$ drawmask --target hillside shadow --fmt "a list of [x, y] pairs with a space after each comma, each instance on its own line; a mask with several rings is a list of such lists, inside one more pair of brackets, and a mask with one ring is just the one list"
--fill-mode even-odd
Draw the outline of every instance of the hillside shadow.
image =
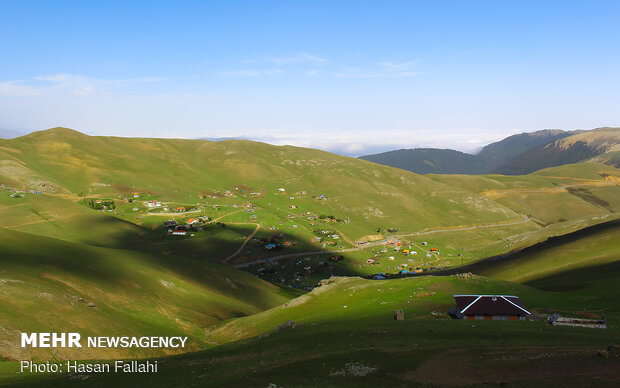
[[[168, 236], [166, 228], [158, 227], [153, 230], [145, 230], [140, 234], [116, 234], [112, 247], [146, 253], [156, 264], [190, 279], [204, 284], [206, 280], [206, 272], [209, 268], [232, 271], [235, 264], [265, 260], [278, 256], [291, 254], [297, 256], [238, 270], [253, 277], [257, 274], [255, 270], [262, 266], [271, 267], [291, 267], [290, 263], [304, 256], [303, 253], [317, 252], [311, 255], [312, 277], [314, 286], [321, 279], [334, 275], [343, 276], [362, 276], [347, 265], [317, 265], [317, 262], [324, 261], [335, 255], [343, 255], [345, 262], [350, 259], [345, 252], [325, 252], [296, 235], [282, 230], [274, 231], [261, 230], [240, 252], [239, 249], [247, 237], [255, 231], [255, 225], [225, 224], [225, 228], [216, 224], [212, 225], [201, 232], [189, 230], [187, 236]], [[271, 242], [281, 244], [286, 241], [295, 242], [293, 247], [280, 246], [271, 250], [265, 249], [266, 244]], [[275, 284], [283, 284], [268, 276], [258, 276]], [[273, 240], [268, 236], [277, 233], [278, 238]], [[294, 272], [287, 274], [285, 278], [290, 279]], [[236, 253], [228, 262], [224, 260]], [[263, 240], [260, 244], [256, 239]]]
[[12, 240], [8, 243], [0, 243], [0, 263], [5, 270], [11, 267], [21, 268], [20, 272], [25, 275], [43, 277], [55, 273], [68, 273], [79, 278], [108, 281], [115, 281], [122, 277], [122, 269], [102, 252], [98, 252], [97, 248], [86, 245], [54, 239], [49, 237], [37, 236], [15, 231], [1, 231], [0, 238]]
[[620, 261], [581, 268], [558, 273], [531, 281], [523, 284], [539, 289], [549, 291], [564, 291], [583, 290], [581, 289], [600, 287], [605, 288], [611, 285], [616, 286], [617, 280], [620, 276]]

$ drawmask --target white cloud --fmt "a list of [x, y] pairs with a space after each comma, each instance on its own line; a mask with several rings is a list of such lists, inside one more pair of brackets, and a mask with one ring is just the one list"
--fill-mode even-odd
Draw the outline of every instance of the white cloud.
[[79, 96], [90, 96], [95, 94], [95, 90], [127, 87], [138, 84], [149, 83], [163, 81], [163, 78], [148, 77], [124, 79], [101, 79], [72, 74], [62, 73], [55, 74], [40, 75], [28, 80], [15, 80], [0, 82], [0, 96], [21, 97], [56, 96], [62, 95]]
[[[302, 52], [294, 55], [283, 57], [265, 57], [243, 60], [242, 63], [253, 64], [271, 64], [280, 67], [289, 67], [301, 74], [308, 76], [316, 76], [327, 71], [331, 71], [333, 77], [344, 78], [368, 78], [391, 77], [412, 77], [422, 74], [412, 68], [419, 62], [415, 61], [410, 61], [399, 63], [387, 61], [376, 62], [372, 64], [364, 66], [351, 66], [334, 63], [328, 59], [312, 54]], [[255, 69], [244, 69], [229, 71], [225, 71], [215, 72], [222, 77], [256, 77], [276, 74], [273, 70], [265, 69]]]
[[46, 81], [56, 83], [79, 82], [83, 82], [85, 78], [81, 76], [61, 73], [61, 74], [42, 75], [40, 76], [34, 77], [34, 80], [41, 81]]
[[371, 78], [394, 77], [408, 77], [417, 76], [423, 73], [410, 71], [406, 72], [401, 72], [395, 73], [379, 71], [369, 71], [367, 72], [343, 72], [335, 73], [334, 76], [341, 78]]
[[283, 71], [279, 69], [271, 69], [269, 70], [242, 70], [224, 71], [216, 72], [219, 76], [224, 78], [237, 77], [251, 77], [264, 76], [262, 75], [269, 76], [276, 75], [282, 73]]
[[267, 62], [272, 63], [278, 66], [292, 65], [305, 64], [326, 64], [329, 62], [327, 59], [311, 54], [302, 52], [291, 56], [285, 57], [278, 57], [264, 58], [252, 59], [241, 61], [247, 63], [252, 63]]
[[372, 66], [366, 68], [352, 67], [342, 67], [342, 71], [335, 73], [334, 76], [341, 78], [367, 78], [390, 77], [410, 77], [419, 75], [422, 73], [412, 70], [412, 68], [418, 61], [412, 61], [401, 63], [384, 62], [379, 62]]
[[414, 65], [418, 62], [416, 61], [411, 61], [402, 63], [382, 62], [378, 62], [377, 64], [382, 67], [387, 71], [394, 71], [392, 72], [404, 71], [408, 70]]
[[23, 83], [26, 81], [7, 81], [5, 82], [0, 82], [0, 96], [5, 97], [34, 97], [39, 96], [43, 93], [39, 88], [29, 85]]
[[95, 89], [91, 87], [83, 87], [85, 88], [80, 88], [72, 90], [70, 94], [74, 96], [90, 96], [95, 94]]
[[[258, 65], [262, 64], [266, 66], [289, 67], [298, 71], [302, 74], [313, 76], [319, 74], [321, 67], [330, 66], [329, 60], [316, 55], [302, 52], [290, 56], [282, 57], [263, 57], [243, 60], [242, 63]], [[224, 71], [215, 73], [223, 77], [244, 77], [267, 76], [284, 72], [280, 69], [273, 70], [269, 69], [244, 69], [246, 70]]]
[[227, 133], [225, 137], [232, 137], [260, 141], [276, 145], [292, 145], [301, 147], [314, 148], [350, 156], [358, 156], [406, 148], [449, 148], [465, 152], [477, 152], [482, 145], [497, 141], [507, 136], [511, 132], [495, 133], [476, 129], [439, 131], [433, 130], [408, 130], [397, 129], [393, 130], [381, 130], [381, 135], [377, 137], [377, 131], [338, 131], [284, 132], [270, 131], [269, 135], [236, 133], [237, 134]]

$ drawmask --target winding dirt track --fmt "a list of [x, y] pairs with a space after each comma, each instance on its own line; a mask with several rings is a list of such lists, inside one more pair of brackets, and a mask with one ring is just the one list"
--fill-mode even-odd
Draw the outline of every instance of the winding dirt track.
[[[248, 267], [253, 265], [276, 261], [287, 258], [302, 256], [317, 255], [329, 253], [347, 252], [358, 251], [362, 249], [379, 245], [386, 245], [389, 239], [384, 239], [382, 240], [367, 244], [362, 247], [358, 247], [333, 250], [326, 250], [307, 252], [285, 254], [241, 264], [234, 265], [235, 268], [241, 268]], [[390, 238], [391, 239], [409, 236], [419, 236], [443, 232], [461, 232], [481, 228], [489, 228], [509, 226], [527, 223], [531, 221], [527, 216], [523, 220], [509, 223], [501, 223], [480, 225], [448, 229], [439, 229], [413, 233], [409, 234], [392, 235]], [[238, 252], [226, 259], [227, 262], [238, 253], [241, 249]], [[245, 246], [245, 242], [242, 247], [243, 248]], [[246, 242], [250, 239], [248, 238]]]
[[[260, 229], [261, 225], [259, 223], [255, 223], [256, 227], [254, 231], [246, 238], [241, 246], [236, 252], [224, 259], [224, 262], [228, 262], [231, 259], [237, 255], [244, 249], [247, 244], [256, 234]], [[248, 223], [227, 223], [230, 224], [250, 224]]]

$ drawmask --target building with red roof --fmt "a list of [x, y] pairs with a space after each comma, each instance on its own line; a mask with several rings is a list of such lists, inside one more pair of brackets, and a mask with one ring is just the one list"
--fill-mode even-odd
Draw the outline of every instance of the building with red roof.
[[530, 313], [521, 301], [519, 297], [515, 296], [499, 295], [454, 295], [456, 303], [456, 307], [451, 310], [451, 314], [457, 318], [471, 320], [522, 320]]

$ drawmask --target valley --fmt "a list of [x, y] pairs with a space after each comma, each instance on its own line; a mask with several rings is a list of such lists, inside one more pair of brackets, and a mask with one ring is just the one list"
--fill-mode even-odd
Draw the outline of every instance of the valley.
[[[184, 367], [201, 365], [183, 378], [183, 385], [229, 385], [264, 386], [268, 384], [335, 385], [358, 380], [363, 387], [380, 384], [456, 384], [481, 378], [470, 370], [486, 359], [500, 359], [505, 370], [515, 370], [507, 377], [487, 376], [489, 383], [547, 381], [565, 382], [576, 377], [586, 383], [615, 381], [611, 370], [617, 367], [620, 310], [614, 285], [618, 275], [620, 200], [620, 169], [596, 160], [547, 168], [524, 175], [424, 175], [316, 150], [236, 140], [222, 141], [94, 137], [62, 127], [0, 142], [0, 310], [0, 384], [65, 384], [71, 376], [20, 377], [11, 372], [22, 357], [42, 360], [74, 358], [82, 360], [124, 358], [161, 360], [160, 384], [171, 383]], [[455, 294], [518, 295], [534, 314], [607, 318], [608, 329], [599, 331], [552, 327], [543, 320], [519, 322], [466, 322], [449, 317]], [[157, 349], [125, 350], [65, 349], [26, 351], [17, 345], [20, 331], [61, 331], [63, 327], [91, 335], [189, 335], [189, 347], [176, 351]], [[103, 386], [154, 382], [151, 377], [87, 376], [85, 381]], [[436, 366], [438, 357], [456, 369], [453, 377], [445, 377]], [[545, 360], [539, 376], [526, 372], [539, 356]], [[404, 310], [405, 321], [392, 320], [394, 310]], [[559, 365], [578, 365], [569, 376]], [[610, 346], [607, 358], [597, 359], [596, 353]], [[465, 360], [468, 369], [457, 368], [459, 358]], [[287, 370], [303, 370], [303, 380]], [[555, 350], [542, 356], [538, 347]]]

